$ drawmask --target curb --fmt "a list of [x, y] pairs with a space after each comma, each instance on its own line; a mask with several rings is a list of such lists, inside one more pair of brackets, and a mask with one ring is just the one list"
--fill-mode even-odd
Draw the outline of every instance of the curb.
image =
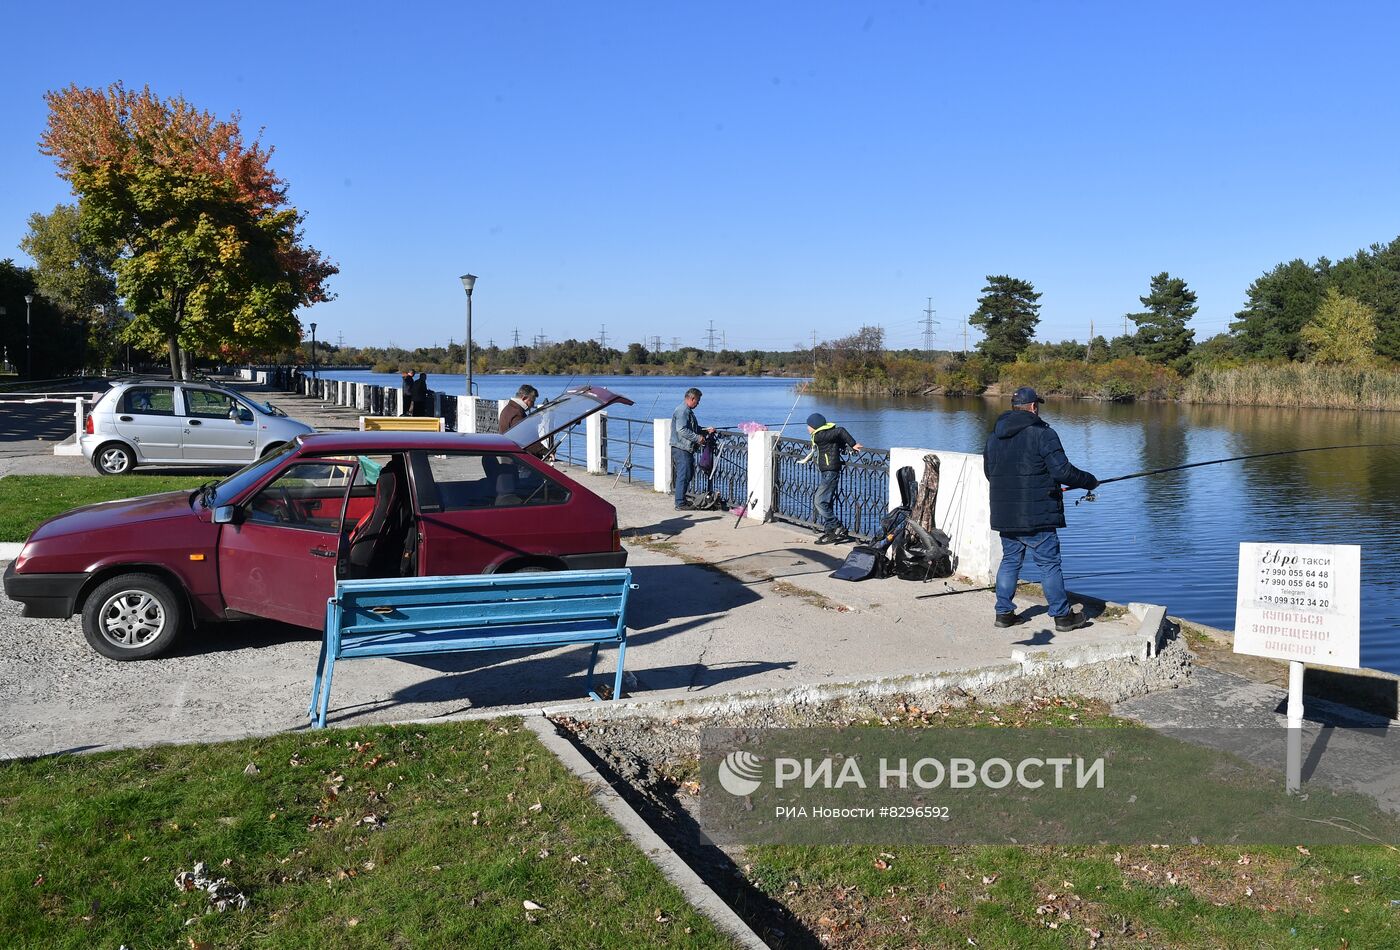
[[581, 779], [594, 799], [673, 885], [679, 889], [687, 902], [740, 945], [761, 950], [767, 946], [758, 936], [656, 833], [622, 798], [570, 742], [560, 735], [552, 723], [543, 718], [531, 717], [524, 720], [525, 724], [568, 770]]
[[24, 542], [0, 542], [0, 561], [4, 561], [13, 560], [18, 557], [24, 545]]

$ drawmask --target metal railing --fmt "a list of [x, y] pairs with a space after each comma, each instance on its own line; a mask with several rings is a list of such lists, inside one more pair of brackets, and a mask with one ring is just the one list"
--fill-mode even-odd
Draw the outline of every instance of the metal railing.
[[634, 469], [653, 473], [654, 421], [608, 415], [603, 418], [603, 450], [608, 472], [612, 474], [619, 474], [631, 483]]
[[[842, 471], [836, 496], [835, 515], [852, 535], [866, 537], [873, 535], [888, 509], [890, 460], [888, 449], [868, 448], [849, 457]], [[802, 439], [780, 438], [775, 444], [774, 515], [776, 519], [818, 529], [822, 527], [816, 519], [815, 498], [821, 479], [815, 458], [804, 464], [799, 461], [811, 451], [811, 442]]]
[[710, 492], [722, 498], [725, 507], [744, 506], [748, 497], [748, 438], [745, 434], [720, 431], [716, 433], [717, 443], [712, 471], [706, 473], [697, 469], [691, 484], [691, 492]]

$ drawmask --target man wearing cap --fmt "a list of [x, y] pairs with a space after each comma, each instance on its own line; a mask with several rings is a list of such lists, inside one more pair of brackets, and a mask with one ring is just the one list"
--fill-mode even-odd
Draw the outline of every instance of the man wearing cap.
[[693, 410], [699, 405], [702, 395], [701, 390], [693, 387], [686, 390], [682, 403], [673, 412], [670, 444], [674, 482], [674, 508], [678, 511], [691, 509], [686, 494], [695, 469], [693, 452], [703, 443], [705, 433], [714, 433], [714, 427], [700, 428]]
[[843, 543], [850, 540], [847, 530], [835, 514], [835, 504], [843, 462], [842, 452], [846, 447], [858, 452], [863, 448], [844, 428], [828, 422], [821, 413], [812, 413], [807, 420], [809, 434], [818, 463], [820, 482], [814, 501], [817, 517], [824, 531], [816, 540], [817, 544]]
[[1071, 611], [1065, 591], [1057, 530], [1066, 526], [1061, 486], [1090, 490], [1098, 486], [1098, 479], [1070, 464], [1055, 431], [1040, 417], [1038, 407], [1044, 401], [1032, 387], [1020, 387], [1012, 396], [1012, 409], [998, 418], [984, 450], [984, 470], [990, 485], [991, 527], [1001, 534], [1002, 557], [996, 580], [995, 626], [1008, 627], [1020, 622], [1012, 600], [1027, 549], [1042, 572], [1042, 585], [1057, 632], [1067, 632], [1088, 624], [1081, 611]]

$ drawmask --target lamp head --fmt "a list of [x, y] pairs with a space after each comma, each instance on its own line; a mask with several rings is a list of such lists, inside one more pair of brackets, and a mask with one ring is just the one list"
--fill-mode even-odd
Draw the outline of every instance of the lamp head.
[[470, 274], [465, 274], [460, 277], [462, 284], [467, 295], [471, 296], [477, 276]]

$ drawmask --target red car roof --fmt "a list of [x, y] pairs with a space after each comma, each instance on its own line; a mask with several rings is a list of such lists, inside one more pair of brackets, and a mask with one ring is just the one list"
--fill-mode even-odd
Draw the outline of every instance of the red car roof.
[[509, 453], [521, 453], [521, 447], [513, 441], [497, 434], [482, 434], [404, 431], [335, 431], [314, 433], [298, 437], [306, 450], [318, 453], [378, 453], [399, 450], [473, 450]]

